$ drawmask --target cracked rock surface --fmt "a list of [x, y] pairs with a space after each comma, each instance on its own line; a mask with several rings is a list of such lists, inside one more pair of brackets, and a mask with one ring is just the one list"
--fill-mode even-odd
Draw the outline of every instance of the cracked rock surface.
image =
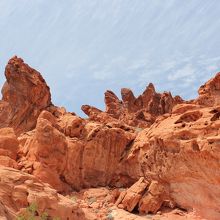
[[15, 219], [33, 203], [37, 204], [36, 218], [46, 212], [49, 219], [56, 217], [66, 220], [98, 219], [102, 220], [117, 219], [137, 220], [146, 219], [165, 219], [220, 220], [220, 73], [199, 88], [199, 96], [195, 100], [185, 101], [178, 96], [173, 97], [171, 92], [157, 93], [152, 83], [147, 86], [145, 91], [136, 98], [130, 89], [124, 87], [121, 91], [121, 99], [108, 89], [105, 94], [106, 111], [84, 104], [81, 109], [87, 114], [89, 118], [82, 118], [64, 108], [53, 105], [49, 88], [40, 73], [27, 65], [21, 58], [13, 57], [8, 63], [5, 69], [6, 81], [2, 89], [2, 98], [0, 105], [0, 219]]

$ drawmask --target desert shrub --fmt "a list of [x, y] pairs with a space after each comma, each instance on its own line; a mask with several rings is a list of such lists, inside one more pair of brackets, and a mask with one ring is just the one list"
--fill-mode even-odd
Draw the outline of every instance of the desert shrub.
[[88, 204], [90, 205], [95, 202], [96, 202], [96, 198], [94, 197], [88, 199]]
[[109, 213], [106, 218], [108, 220], [113, 220], [114, 218], [112, 214], [110, 213]]
[[71, 198], [70, 196], [71, 201], [75, 203], [77, 202], [77, 197], [76, 196], [72, 196]]
[[[31, 203], [22, 214], [20, 214], [17, 218], [17, 220], [33, 220], [37, 219], [44, 220], [49, 220], [49, 216], [47, 212], [43, 212], [39, 217], [39, 213], [38, 208], [36, 203]], [[56, 217], [54, 217], [53, 220], [60, 220], [60, 218]]]
[[121, 187], [120, 189], [119, 187], [119, 192], [122, 192], [126, 190], [126, 189]]
[[141, 132], [143, 129], [144, 128], [135, 127], [135, 131], [137, 132]]

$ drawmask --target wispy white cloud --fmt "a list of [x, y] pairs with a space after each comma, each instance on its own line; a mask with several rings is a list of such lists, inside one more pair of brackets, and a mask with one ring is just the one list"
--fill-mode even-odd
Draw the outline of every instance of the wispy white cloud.
[[195, 71], [192, 65], [190, 64], [186, 64], [186, 65], [179, 69], [175, 69], [177, 70], [173, 73], [167, 75], [169, 76], [167, 77], [169, 81], [174, 81], [184, 79], [184, 80], [189, 82], [190, 81], [195, 78]]
[[[220, 0], [206, 1], [196, 0], [187, 2], [176, 0], [140, 0], [136, 1], [114, 0], [101, 1], [97, 0], [68, 0], [64, 1], [54, 0], [52, 5], [50, 1], [40, 0], [33, 1], [27, 0], [22, 0], [23, 4], [14, 0], [0, 1], [0, 7], [2, 11], [0, 15], [0, 30], [4, 30], [0, 37], [0, 71], [4, 73], [4, 67], [8, 59], [15, 54], [23, 57], [25, 61], [42, 72], [51, 88], [54, 101], [59, 105], [65, 103], [70, 109], [79, 113], [81, 103], [87, 103], [98, 106], [103, 102], [103, 90], [110, 89], [118, 91], [120, 87], [131, 87], [138, 94], [150, 82], [155, 83], [157, 88], [163, 90], [171, 90], [175, 94], [180, 94], [186, 98], [190, 98], [196, 95], [196, 88], [220, 69], [220, 55], [219, 48], [220, 42], [219, 33], [220, 27], [219, 14]], [[4, 82], [4, 77], [0, 77], [0, 84]]]
[[92, 74], [93, 79], [102, 81], [109, 80], [112, 76], [111, 72], [105, 69], [101, 69], [103, 70], [96, 71], [95, 70]]
[[206, 67], [207, 71], [214, 71], [212, 72], [217, 71], [218, 68], [220, 72], [220, 70], [219, 67], [216, 65], [209, 65], [211, 66], [207, 66], [207, 69]]

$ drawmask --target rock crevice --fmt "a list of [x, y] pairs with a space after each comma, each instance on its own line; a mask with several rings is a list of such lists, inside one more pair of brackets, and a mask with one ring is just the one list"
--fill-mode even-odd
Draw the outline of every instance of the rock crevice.
[[[125, 88], [121, 90], [122, 101], [109, 89], [105, 94], [106, 111], [103, 111], [85, 104], [81, 109], [90, 117], [85, 119], [52, 104], [50, 90], [40, 73], [30, 67], [19, 58], [13, 57], [8, 63], [5, 70], [6, 81], [1, 92], [3, 96], [0, 102], [0, 197], [0, 215], [12, 220], [17, 215], [31, 202], [35, 200], [40, 204], [40, 212], [47, 210], [51, 217], [58, 215], [63, 219], [106, 219], [108, 215], [104, 217], [96, 211], [103, 209], [110, 204], [119, 212], [138, 212], [142, 214], [155, 214], [161, 213], [162, 217], [167, 213], [178, 207], [182, 209], [183, 216], [193, 212], [197, 217], [192, 219], [220, 220], [220, 184], [219, 180], [220, 172], [220, 77], [219, 73], [199, 89], [199, 96], [195, 100], [187, 101], [182, 100], [179, 96], [173, 97], [170, 92], [157, 93], [151, 82], [142, 94], [136, 98], [130, 89]], [[74, 193], [82, 199], [80, 192], [92, 187], [97, 189], [89, 189], [89, 191], [101, 190], [102, 197], [104, 192], [111, 192], [105, 202], [97, 202], [94, 197], [89, 197], [87, 203], [78, 203], [63, 195]], [[89, 209], [96, 210], [86, 218]]]

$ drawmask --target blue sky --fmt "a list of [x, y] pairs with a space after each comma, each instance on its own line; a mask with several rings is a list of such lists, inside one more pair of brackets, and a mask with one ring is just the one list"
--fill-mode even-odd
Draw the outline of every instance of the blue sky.
[[219, 17], [220, 5], [220, 0], [91, 0], [4, 0], [0, 0], [0, 74], [0, 86], [4, 81], [4, 68], [9, 58], [15, 55], [21, 57], [31, 66], [40, 71], [50, 87], [54, 104], [64, 106], [69, 110], [82, 115], [80, 108], [82, 104], [89, 104], [104, 109], [103, 94], [105, 90], [110, 89], [119, 95], [121, 87], [127, 87], [132, 89], [137, 96], [141, 93], [149, 82], [153, 82], [158, 91], [171, 91], [174, 95], [178, 94], [187, 99], [194, 98], [197, 94], [198, 87], [220, 70], [220, 21]]

